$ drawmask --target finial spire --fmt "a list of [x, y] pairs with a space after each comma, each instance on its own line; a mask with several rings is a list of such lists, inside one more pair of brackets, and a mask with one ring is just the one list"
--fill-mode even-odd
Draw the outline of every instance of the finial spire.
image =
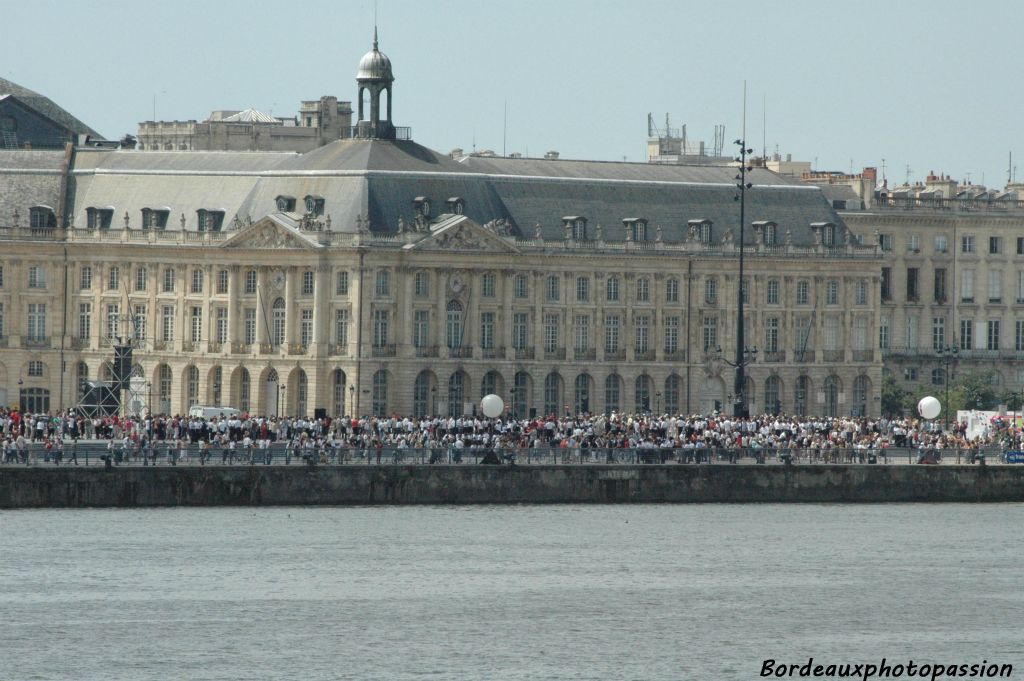
[[373, 49], [374, 51], [378, 51], [378, 44], [377, 27], [375, 23], [374, 32]]

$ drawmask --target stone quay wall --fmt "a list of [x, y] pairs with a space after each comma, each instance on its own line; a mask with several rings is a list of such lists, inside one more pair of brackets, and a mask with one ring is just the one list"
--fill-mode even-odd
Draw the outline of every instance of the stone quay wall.
[[152, 507], [169, 506], [501, 504], [554, 503], [859, 502], [995, 502], [1024, 501], [1024, 466], [999, 466], [741, 465], [635, 465], [631, 466], [585, 465], [557, 466], [415, 465], [343, 466], [285, 466], [62, 468], [0, 467], [0, 508]]

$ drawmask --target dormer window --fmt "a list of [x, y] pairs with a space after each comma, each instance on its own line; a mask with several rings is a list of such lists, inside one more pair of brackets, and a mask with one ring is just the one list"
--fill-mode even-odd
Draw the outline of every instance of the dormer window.
[[836, 244], [836, 225], [832, 223], [825, 223], [822, 227], [822, 243], [826, 246], [832, 246]]
[[37, 229], [52, 228], [56, 227], [56, 219], [54, 211], [51, 207], [43, 205], [30, 207], [30, 225], [32, 229]]
[[105, 230], [110, 229], [114, 210], [113, 207], [100, 208], [94, 207], [90, 207], [86, 209], [87, 217], [87, 225], [88, 229], [94, 229]]
[[587, 232], [587, 218], [580, 216], [564, 216], [562, 219], [567, 238], [571, 232], [572, 239], [576, 241], [584, 241], [588, 239]]
[[764, 245], [769, 246], [776, 245], [778, 244], [777, 233], [777, 223], [770, 221], [759, 221], [753, 223], [754, 227], [761, 231]]
[[200, 232], [217, 232], [221, 231], [224, 215], [224, 211], [220, 210], [215, 210], [199, 209], [197, 212], [197, 230]]
[[307, 195], [304, 199], [306, 213], [313, 216], [318, 216], [323, 215], [324, 212], [325, 202], [323, 198], [315, 195]]
[[633, 241], [648, 241], [648, 236], [647, 228], [648, 228], [647, 220], [642, 218], [626, 218], [623, 222]]
[[413, 204], [414, 210], [420, 217], [429, 218], [431, 214], [431, 208], [429, 199], [423, 196], [414, 197]]
[[158, 230], [166, 229], [167, 224], [170, 211], [168, 207], [154, 209], [152, 208], [142, 208], [142, 229], [147, 230], [151, 229]]
[[447, 208], [448, 212], [457, 215], [464, 215], [465, 200], [460, 197], [451, 197], [447, 199]]
[[281, 195], [275, 198], [277, 210], [280, 212], [294, 212], [296, 203], [296, 199], [294, 197]]

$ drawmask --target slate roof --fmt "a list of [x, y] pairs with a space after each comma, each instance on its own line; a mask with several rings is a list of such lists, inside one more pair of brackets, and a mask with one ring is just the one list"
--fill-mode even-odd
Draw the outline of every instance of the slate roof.
[[104, 137], [46, 97], [6, 79], [0, 78], [0, 95], [10, 94], [14, 96], [19, 100], [55, 122], [76, 133], [83, 133], [96, 138]]
[[65, 154], [64, 150], [0, 150], [0, 225], [10, 225], [15, 209], [19, 214], [19, 223], [24, 226], [29, 224], [29, 207], [36, 205], [47, 205], [60, 212], [58, 206], [60, 198], [61, 174]]

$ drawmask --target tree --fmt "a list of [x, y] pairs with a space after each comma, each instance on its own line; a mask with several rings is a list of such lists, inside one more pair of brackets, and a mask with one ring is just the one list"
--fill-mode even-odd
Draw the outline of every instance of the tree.
[[882, 414], [888, 417], [900, 417], [904, 415], [905, 411], [906, 403], [909, 393], [898, 385], [893, 374], [888, 371], [883, 378], [881, 390], [881, 408]]
[[996, 405], [998, 401], [996, 390], [993, 385], [995, 370], [975, 371], [959, 376], [951, 386], [950, 405], [954, 413], [958, 410], [985, 410], [990, 409]]

